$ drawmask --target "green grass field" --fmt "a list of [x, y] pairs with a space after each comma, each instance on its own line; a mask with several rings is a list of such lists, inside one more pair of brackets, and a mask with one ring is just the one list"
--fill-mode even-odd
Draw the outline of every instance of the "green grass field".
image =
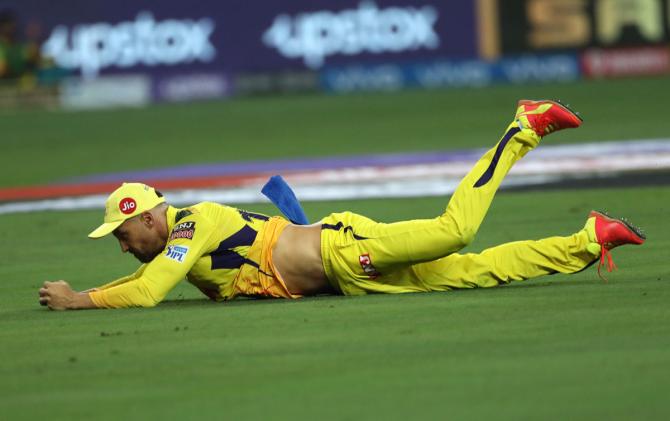
[[585, 118], [585, 125], [577, 131], [560, 134], [560, 143], [589, 141], [667, 137], [670, 131], [666, 105], [670, 84], [670, 78], [660, 78], [551, 85], [499, 86], [486, 89], [439, 91], [409, 91], [400, 93], [341, 96], [312, 96], [244, 99], [226, 102], [157, 106], [145, 109], [77, 112], [25, 112], [1, 114], [3, 167], [0, 171], [0, 186], [15, 186], [58, 181], [79, 175], [194, 163], [304, 156], [338, 155], [493, 146], [513, 116], [517, 100], [522, 97], [537, 98], [560, 98], [573, 105]]
[[[627, 216], [647, 230], [649, 240], [644, 246], [616, 249], [613, 254], [619, 270], [600, 281], [594, 267], [573, 276], [557, 275], [499, 288], [443, 293], [313, 298], [297, 300], [245, 300], [214, 304], [185, 283], [176, 289], [157, 308], [108, 311], [50, 312], [37, 305], [37, 291], [43, 280], [65, 279], [80, 290], [133, 271], [136, 265], [131, 256], [121, 255], [113, 239], [90, 241], [85, 235], [101, 221], [101, 212], [59, 212], [0, 216], [6, 237], [0, 270], [0, 419], [308, 419], [668, 419], [670, 383], [670, 278], [668, 269], [670, 186], [612, 189], [511, 192], [499, 194], [470, 252], [504, 242], [571, 233], [580, 228], [589, 209], [596, 208]], [[500, 87], [490, 90], [425, 92], [337, 97], [272, 98], [130, 110], [76, 113], [22, 112], [2, 115], [5, 164], [0, 182], [5, 186], [52, 182], [76, 175], [195, 162], [253, 158], [259, 147], [238, 146], [252, 140], [262, 147], [281, 144], [281, 150], [268, 148], [263, 157], [360, 153], [360, 143], [370, 152], [459, 148], [492, 144], [510, 117], [517, 96], [559, 96], [570, 100], [586, 117], [584, 129], [558, 134], [551, 141], [570, 142], [669, 136], [670, 123], [662, 106], [639, 106], [639, 98], [670, 89], [668, 78], [522, 88]], [[306, 211], [313, 220], [329, 212], [349, 209], [385, 221], [434, 216], [442, 210], [447, 198], [306, 203]], [[273, 214], [269, 206], [246, 207]]]

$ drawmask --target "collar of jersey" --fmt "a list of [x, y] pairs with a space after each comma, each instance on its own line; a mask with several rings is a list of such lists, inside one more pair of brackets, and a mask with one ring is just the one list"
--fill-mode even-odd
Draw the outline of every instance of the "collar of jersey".
[[173, 229], [176, 224], [175, 218], [180, 209], [176, 208], [172, 206], [168, 206], [168, 208], [166, 212], [167, 226], [168, 230], [168, 236], [172, 231]]

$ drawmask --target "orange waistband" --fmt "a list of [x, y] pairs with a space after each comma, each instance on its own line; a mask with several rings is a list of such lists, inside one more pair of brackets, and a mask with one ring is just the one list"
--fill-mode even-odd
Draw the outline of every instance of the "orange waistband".
[[272, 252], [282, 232], [291, 223], [280, 217], [272, 217], [262, 227], [248, 252], [247, 259], [258, 263], [258, 268], [251, 265], [243, 265], [235, 281], [236, 295], [287, 298], [298, 298], [299, 296], [291, 294], [272, 261]]

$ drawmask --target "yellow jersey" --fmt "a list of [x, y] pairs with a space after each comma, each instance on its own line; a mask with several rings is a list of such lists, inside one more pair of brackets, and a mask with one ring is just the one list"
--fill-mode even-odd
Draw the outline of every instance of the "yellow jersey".
[[220, 301], [231, 299], [238, 295], [272, 297], [295, 298], [288, 290], [272, 263], [272, 249], [282, 231], [290, 222], [280, 217], [272, 217], [210, 202], [205, 202], [181, 209], [169, 206], [166, 214], [169, 234], [165, 249], [150, 262], [141, 266], [135, 273], [104, 285], [88, 294], [97, 307], [106, 308], [135, 307], [151, 307], [162, 301], [169, 291], [185, 278], [212, 300]]

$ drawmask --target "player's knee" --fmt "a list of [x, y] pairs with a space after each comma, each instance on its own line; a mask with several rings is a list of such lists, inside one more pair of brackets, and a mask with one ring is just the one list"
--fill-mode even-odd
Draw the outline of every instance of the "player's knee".
[[469, 245], [473, 241], [476, 234], [476, 229], [465, 224], [461, 221], [456, 220], [451, 214], [444, 214], [441, 218], [446, 229], [450, 232], [450, 236], [455, 238], [451, 240], [456, 242], [455, 247], [457, 249], [461, 249]]
[[460, 248], [463, 248], [471, 244], [475, 237], [476, 231], [472, 229], [466, 228], [460, 230], [458, 238], [459, 242]]

